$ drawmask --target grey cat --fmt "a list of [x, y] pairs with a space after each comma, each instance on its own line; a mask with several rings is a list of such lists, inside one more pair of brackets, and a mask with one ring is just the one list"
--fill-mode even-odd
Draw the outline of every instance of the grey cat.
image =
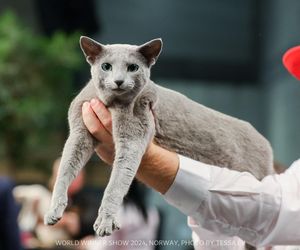
[[[113, 124], [113, 138], [115, 145], [115, 156], [111, 176], [105, 191], [94, 227], [96, 234], [102, 236], [111, 234], [119, 225], [115, 217], [135, 175], [147, 146], [152, 139], [159, 145], [170, 150], [199, 161], [241, 171], [249, 171], [259, 179], [273, 172], [273, 161], [272, 150], [267, 140], [261, 135], [248, 123], [213, 110], [199, 104], [176, 92], [157, 85], [150, 80], [150, 68], [157, 60], [162, 48], [161, 38], [153, 40], [140, 46], [119, 44], [109, 45], [103, 45], [87, 37], [81, 37], [80, 44], [87, 61], [91, 66], [91, 79], [71, 104], [68, 115], [70, 129], [70, 133], [63, 150], [59, 171], [55, 185], [50, 209], [44, 219], [46, 224], [55, 224], [62, 216], [67, 203], [67, 189], [70, 183], [93, 154], [95, 145], [102, 142], [96, 141], [88, 131], [83, 123], [81, 109], [83, 103], [97, 97], [107, 106], [111, 113]], [[151, 109], [154, 115], [154, 121], [150, 111]]]

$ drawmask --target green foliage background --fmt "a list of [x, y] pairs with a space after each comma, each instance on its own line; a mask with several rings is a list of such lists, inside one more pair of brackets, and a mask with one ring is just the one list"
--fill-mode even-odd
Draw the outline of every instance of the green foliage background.
[[67, 111], [71, 99], [75, 94], [72, 87], [74, 72], [83, 62], [78, 43], [80, 34], [66, 35], [62, 33], [58, 33], [49, 38], [36, 34], [20, 22], [12, 12], [8, 12], [0, 17], [0, 160], [6, 162], [14, 168], [19, 168], [23, 166], [49, 166], [49, 159], [62, 150], [62, 144], [65, 138]]

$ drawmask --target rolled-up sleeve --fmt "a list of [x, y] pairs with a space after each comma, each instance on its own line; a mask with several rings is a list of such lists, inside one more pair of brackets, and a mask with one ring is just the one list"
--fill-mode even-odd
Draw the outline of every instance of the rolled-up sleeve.
[[202, 227], [210, 231], [223, 235], [232, 236], [237, 236], [254, 246], [279, 245], [291, 245], [300, 244], [300, 161], [296, 161], [285, 173], [278, 175], [271, 175], [266, 177], [261, 181], [257, 180], [254, 176], [246, 172], [240, 172], [205, 164], [179, 155], [180, 159], [180, 166], [174, 182], [164, 196], [167, 201], [185, 214], [191, 217], [194, 223], [193, 228], [194, 232], [196, 226]]

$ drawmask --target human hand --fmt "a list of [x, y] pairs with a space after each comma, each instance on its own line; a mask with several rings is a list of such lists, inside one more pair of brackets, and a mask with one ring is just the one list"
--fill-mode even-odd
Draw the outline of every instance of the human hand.
[[[162, 193], [165, 193], [173, 182], [179, 167], [179, 160], [178, 155], [156, 145], [151, 141], [144, 155], [140, 166], [137, 173], [137, 178], [144, 183]], [[96, 99], [93, 99], [89, 102], [85, 102], [82, 107], [82, 116], [85, 125], [89, 131], [99, 142], [95, 150], [99, 157], [105, 162], [110, 165], [112, 165], [115, 153], [112, 135], [112, 119], [109, 111], [102, 102]]]
[[[114, 158], [114, 144], [112, 134], [112, 120], [111, 115], [109, 111], [102, 102], [97, 99], [93, 99], [89, 102], [84, 102], [82, 109], [82, 114], [83, 120], [85, 125], [89, 131], [99, 142], [95, 149], [97, 154], [103, 161], [109, 165], [112, 165]], [[148, 152], [153, 144], [151, 141], [144, 155], [148, 155]]]
[[84, 102], [82, 109], [82, 114], [83, 120], [85, 125], [89, 131], [99, 142], [95, 149], [95, 151], [102, 160], [109, 165], [112, 165], [114, 158], [114, 144], [112, 136], [112, 122], [111, 115], [109, 111], [102, 102], [97, 99], [93, 99], [89, 102]]

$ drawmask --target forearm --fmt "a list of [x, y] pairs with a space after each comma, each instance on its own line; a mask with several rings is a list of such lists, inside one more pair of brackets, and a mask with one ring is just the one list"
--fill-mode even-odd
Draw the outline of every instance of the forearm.
[[140, 181], [154, 189], [159, 192], [163, 194], [167, 191], [174, 181], [179, 167], [179, 158], [177, 154], [169, 151], [158, 146], [152, 143], [151, 143], [147, 151], [142, 160], [142, 162], [137, 173], [137, 177]]
[[195, 223], [190, 225], [196, 233], [198, 228], [202, 227], [208, 230], [222, 235], [233, 236], [237, 236], [251, 244], [260, 246], [281, 244], [288, 245], [300, 244], [300, 234], [298, 228], [300, 221], [300, 169], [299, 171], [300, 161], [295, 162], [284, 174], [267, 176], [262, 181], [258, 181], [254, 176], [246, 172], [239, 172], [202, 163], [179, 155], [179, 167], [173, 183], [163, 196], [169, 203], [177, 208], [185, 214], [193, 218]]

